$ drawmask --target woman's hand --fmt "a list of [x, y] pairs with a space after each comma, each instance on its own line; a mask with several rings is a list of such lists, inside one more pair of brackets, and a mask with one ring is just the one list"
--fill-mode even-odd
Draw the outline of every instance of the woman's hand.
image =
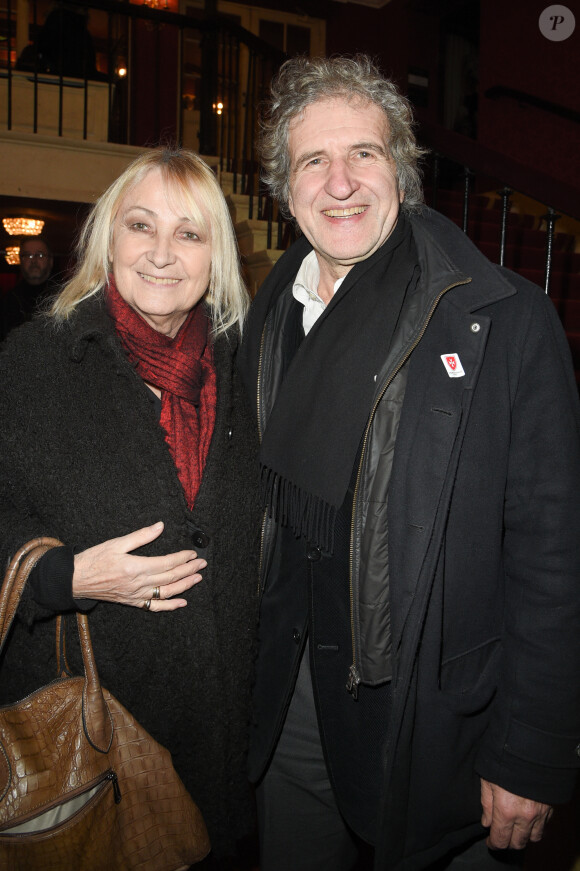
[[73, 597], [78, 598], [88, 598], [142, 607], [148, 602], [150, 611], [167, 611], [186, 606], [188, 601], [178, 596], [203, 579], [199, 573], [207, 564], [205, 560], [197, 558], [195, 551], [187, 550], [163, 556], [148, 557], [132, 555], [133, 551], [155, 540], [163, 532], [164, 524], [159, 522], [154, 525], [137, 530], [127, 535], [106, 541], [75, 555], [75, 564], [73, 578]]

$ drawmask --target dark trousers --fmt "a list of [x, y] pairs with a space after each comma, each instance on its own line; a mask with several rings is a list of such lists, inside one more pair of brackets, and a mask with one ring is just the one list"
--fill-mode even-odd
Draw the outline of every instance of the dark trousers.
[[270, 766], [257, 790], [258, 818], [260, 841], [260, 871], [352, 871], [359, 853], [357, 840], [344, 821], [339, 811], [328, 775], [321, 745], [306, 651], [303, 657], [283, 730]]
[[[271, 763], [257, 790], [258, 816], [260, 843], [260, 871], [373, 871], [373, 850], [348, 827], [339, 810], [328, 775], [321, 745], [306, 651], [302, 659], [294, 693], [289, 708], [284, 727]], [[431, 866], [431, 871], [501, 871], [506, 866], [521, 866], [523, 853], [516, 851], [489, 851], [482, 839], [451, 858], [444, 859]]]

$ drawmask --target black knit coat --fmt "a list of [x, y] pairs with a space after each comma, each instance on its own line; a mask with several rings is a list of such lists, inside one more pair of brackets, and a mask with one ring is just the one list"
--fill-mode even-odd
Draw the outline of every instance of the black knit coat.
[[[215, 855], [231, 854], [236, 839], [249, 831], [252, 824], [251, 798], [245, 771], [246, 739], [256, 620], [258, 511], [254, 426], [234, 370], [237, 337], [230, 335], [216, 339], [217, 399], [215, 430], [194, 510], [190, 513], [149, 392], [126, 358], [100, 298], [83, 302], [69, 324], [57, 327], [47, 318], [30, 323], [11, 334], [0, 355], [0, 565], [27, 540], [44, 533], [80, 550], [163, 519], [164, 533], [138, 553], [155, 555], [193, 548], [208, 561], [202, 581], [186, 593], [187, 608], [158, 614], [118, 604], [98, 603], [90, 613], [89, 623], [101, 681], [173, 755], [175, 767], [205, 816]], [[29, 602], [21, 606], [25, 620], [17, 620], [1, 661], [0, 702], [16, 700], [56, 676], [53, 615]], [[80, 670], [76, 634], [69, 630], [69, 660]]]

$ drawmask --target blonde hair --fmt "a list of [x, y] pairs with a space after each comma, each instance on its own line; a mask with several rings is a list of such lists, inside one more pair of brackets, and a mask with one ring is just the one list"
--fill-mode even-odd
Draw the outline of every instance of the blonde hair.
[[[188, 217], [210, 233], [212, 251], [209, 286], [204, 298], [210, 309], [214, 333], [218, 336], [236, 323], [241, 330], [249, 304], [249, 297], [241, 275], [238, 251], [230, 215], [216, 176], [209, 166], [195, 153], [184, 149], [163, 147], [148, 151], [136, 158], [123, 173], [97, 200], [81, 232], [77, 247], [77, 266], [73, 275], [53, 302], [50, 313], [58, 322], [68, 319], [80, 302], [103, 291], [111, 271], [110, 253], [114, 223], [123, 199], [151, 170], [159, 169], [169, 192], [185, 210]], [[207, 222], [203, 213], [209, 218], [209, 228], [205, 226]]]
[[405, 194], [401, 208], [408, 212], [419, 210], [423, 202], [422, 184], [418, 163], [425, 152], [417, 143], [413, 132], [414, 122], [410, 104], [392, 81], [386, 79], [367, 55], [358, 54], [353, 57], [337, 56], [326, 58], [295, 57], [285, 62], [271, 84], [271, 98], [264, 108], [261, 117], [261, 133], [259, 148], [263, 168], [262, 177], [285, 214], [289, 216], [288, 201], [289, 195], [290, 161], [288, 142], [291, 122], [308, 106], [322, 99], [341, 98], [375, 104], [384, 112], [389, 126], [389, 150], [396, 164], [399, 187]]

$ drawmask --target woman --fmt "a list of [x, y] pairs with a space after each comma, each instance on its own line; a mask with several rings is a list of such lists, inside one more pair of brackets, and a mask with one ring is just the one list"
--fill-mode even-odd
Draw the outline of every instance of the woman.
[[[233, 854], [236, 840], [250, 830], [252, 814], [244, 767], [257, 590], [255, 557], [258, 523], [255, 475], [255, 436], [233, 363], [247, 303], [228, 211], [214, 174], [194, 153], [159, 149], [138, 157], [97, 202], [80, 238], [78, 269], [56, 299], [49, 315], [12, 333], [0, 355], [0, 398], [3, 422], [0, 435], [0, 558], [3, 564], [26, 541], [41, 534], [59, 538], [67, 546], [48, 552], [34, 570], [7, 653], [0, 701], [15, 700], [55, 676], [54, 622], [43, 619], [60, 610], [90, 610], [90, 627], [101, 680], [155, 738], [172, 751], [175, 767], [204, 814], [216, 858]], [[4, 680], [16, 671], [12, 686]]]

